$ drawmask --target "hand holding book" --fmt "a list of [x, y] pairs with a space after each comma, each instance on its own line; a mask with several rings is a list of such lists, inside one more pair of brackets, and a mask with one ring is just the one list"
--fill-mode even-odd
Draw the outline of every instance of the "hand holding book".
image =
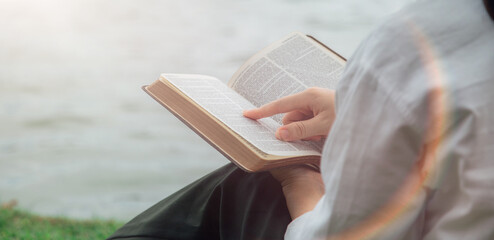
[[283, 167], [272, 169], [270, 171], [273, 177], [280, 182], [289, 212], [291, 216], [292, 220], [313, 209], [324, 194], [325, 190], [323, 180], [320, 172], [311, 167], [304, 165], [291, 165]]
[[276, 115], [274, 114], [285, 113], [282, 121], [284, 125], [277, 129], [275, 135], [277, 139], [284, 141], [309, 140], [313, 140], [317, 141], [324, 137], [326, 137], [332, 125], [335, 115], [334, 98], [335, 94], [334, 90], [313, 87], [296, 94], [284, 97], [269, 103], [259, 108], [244, 111], [242, 115], [255, 120]]

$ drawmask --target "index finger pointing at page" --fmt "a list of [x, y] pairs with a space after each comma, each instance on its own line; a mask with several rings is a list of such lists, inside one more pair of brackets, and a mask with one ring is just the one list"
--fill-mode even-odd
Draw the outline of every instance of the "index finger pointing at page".
[[255, 109], [245, 110], [243, 113], [244, 116], [253, 119], [258, 119], [268, 117], [280, 113], [284, 113], [305, 107], [309, 104], [310, 98], [304, 94], [306, 92], [301, 92], [296, 94], [284, 97], [267, 104]]

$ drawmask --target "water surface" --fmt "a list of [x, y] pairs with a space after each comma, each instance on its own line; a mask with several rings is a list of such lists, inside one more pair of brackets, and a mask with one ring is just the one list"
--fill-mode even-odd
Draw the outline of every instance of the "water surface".
[[163, 72], [208, 74], [226, 81], [247, 58], [270, 43], [293, 31], [299, 31], [313, 35], [348, 58], [368, 32], [389, 13], [401, 6], [405, 0], [358, 1], [354, 0], [303, 0], [243, 1], [219, 0], [155, 0], [141, 1], [119, 0], [45, 0], [0, 0], [0, 202], [17, 198], [20, 207], [45, 215], [60, 215], [77, 218], [111, 218], [127, 220], [171, 193], [228, 161], [142, 91], [141, 86], [153, 82]]

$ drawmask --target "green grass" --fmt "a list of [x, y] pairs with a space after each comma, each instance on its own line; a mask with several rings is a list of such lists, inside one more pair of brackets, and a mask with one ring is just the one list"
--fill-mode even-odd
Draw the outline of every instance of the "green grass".
[[13, 240], [18, 239], [27, 240], [31, 239], [42, 240], [52, 240], [61, 239], [65, 240], [74, 239], [104, 239], [113, 233], [118, 228], [124, 224], [113, 221], [89, 220], [72, 220], [64, 218], [41, 217], [13, 208], [0, 208], [0, 239], [11, 239]]

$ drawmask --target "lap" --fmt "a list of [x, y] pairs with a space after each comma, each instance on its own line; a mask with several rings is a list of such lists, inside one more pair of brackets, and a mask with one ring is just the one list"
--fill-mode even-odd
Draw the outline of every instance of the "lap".
[[280, 185], [268, 172], [254, 173], [247, 173], [239, 169], [234, 164], [229, 164], [205, 176], [166, 198], [139, 215], [114, 233], [109, 239], [282, 239], [287, 225], [291, 220]]

